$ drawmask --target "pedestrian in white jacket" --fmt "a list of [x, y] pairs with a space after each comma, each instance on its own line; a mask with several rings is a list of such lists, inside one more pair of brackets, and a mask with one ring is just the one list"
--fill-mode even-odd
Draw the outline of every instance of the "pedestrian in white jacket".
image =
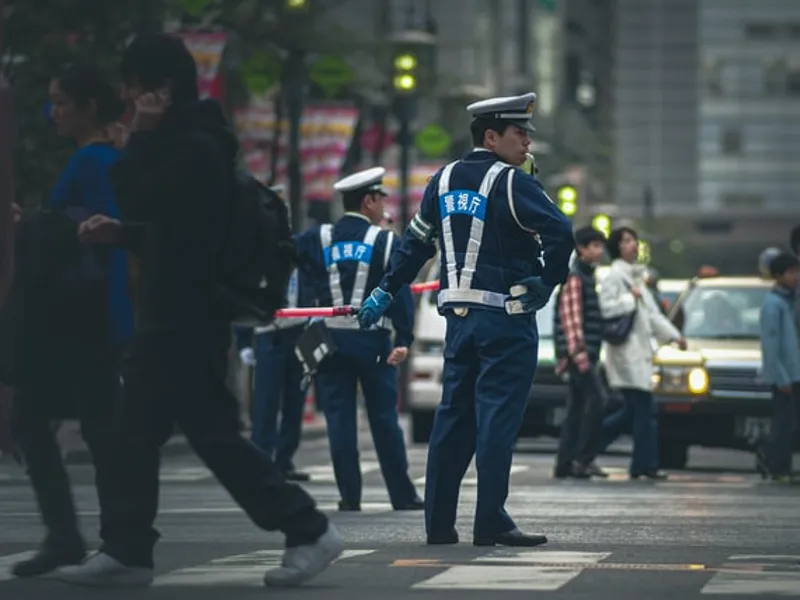
[[605, 370], [610, 387], [619, 390], [624, 399], [624, 406], [604, 420], [601, 441], [601, 452], [615, 441], [626, 427], [632, 426], [634, 446], [629, 472], [630, 478], [665, 479], [665, 475], [658, 471], [658, 442], [657, 417], [652, 394], [652, 381], [653, 337], [662, 343], [676, 342], [685, 349], [686, 343], [679, 330], [663, 315], [645, 282], [646, 271], [644, 266], [636, 264], [639, 250], [638, 237], [633, 229], [622, 227], [612, 232], [607, 243], [607, 250], [613, 262], [609, 271], [598, 286], [599, 299], [601, 311], [606, 320], [616, 319], [635, 312], [632, 328], [627, 338], [620, 344], [605, 343]]

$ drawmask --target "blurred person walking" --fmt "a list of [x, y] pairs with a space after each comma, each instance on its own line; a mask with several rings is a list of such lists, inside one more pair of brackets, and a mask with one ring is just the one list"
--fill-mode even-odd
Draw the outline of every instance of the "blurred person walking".
[[616, 412], [606, 417], [603, 423], [599, 452], [604, 452], [621, 434], [627, 427], [632, 426], [634, 445], [629, 471], [630, 479], [645, 478], [655, 480], [666, 479], [666, 475], [658, 471], [658, 426], [652, 391], [653, 336], [663, 343], [676, 342], [681, 348], [686, 349], [686, 342], [679, 331], [661, 311], [646, 284], [646, 266], [636, 264], [639, 252], [638, 235], [632, 228], [622, 227], [612, 231], [607, 242], [607, 249], [612, 262], [609, 273], [604, 277], [599, 287], [600, 306], [604, 319], [618, 323], [617, 338], [611, 340], [606, 329], [606, 347], [605, 370], [610, 387], [621, 391], [625, 404]]
[[[24, 215], [18, 224], [20, 248], [14, 294], [21, 293], [25, 299], [22, 318], [19, 372], [14, 383], [13, 433], [19, 441], [47, 535], [38, 554], [13, 566], [13, 573], [20, 578], [48, 573], [60, 566], [79, 563], [85, 557], [85, 544], [79, 531], [69, 480], [51, 420], [79, 418], [82, 436], [92, 454], [99, 505], [104, 512], [114, 492], [111, 442], [114, 414], [119, 388], [119, 358], [133, 331], [133, 309], [129, 292], [126, 254], [122, 249], [81, 247], [78, 241], [78, 224], [92, 214], [119, 215], [109, 173], [119, 154], [106, 137], [106, 127], [122, 115], [124, 106], [107, 76], [94, 65], [75, 65], [53, 78], [49, 88], [52, 121], [59, 135], [69, 138], [78, 146], [42, 212]], [[63, 253], [58, 244], [56, 229], [63, 232], [65, 243]], [[106, 534], [106, 524], [101, 517], [101, 538]], [[45, 261], [53, 267], [38, 271]]]

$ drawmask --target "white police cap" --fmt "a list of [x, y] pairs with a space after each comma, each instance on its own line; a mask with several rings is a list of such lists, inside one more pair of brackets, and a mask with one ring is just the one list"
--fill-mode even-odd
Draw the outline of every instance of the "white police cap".
[[500, 121], [506, 121], [530, 132], [535, 131], [532, 121], [537, 95], [533, 93], [529, 93], [518, 96], [499, 97], [483, 100], [470, 104], [467, 109], [474, 119], [492, 119]]
[[378, 193], [386, 196], [387, 194], [382, 185], [383, 179], [386, 172], [385, 168], [381, 167], [375, 167], [369, 169], [357, 172], [346, 177], [334, 183], [333, 187], [335, 191], [343, 193], [361, 192], [366, 193]]

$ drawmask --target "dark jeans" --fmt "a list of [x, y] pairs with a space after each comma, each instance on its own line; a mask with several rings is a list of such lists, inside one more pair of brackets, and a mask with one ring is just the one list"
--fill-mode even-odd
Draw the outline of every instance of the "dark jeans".
[[594, 364], [587, 373], [582, 373], [573, 365], [569, 366], [569, 393], [566, 416], [562, 426], [559, 446], [556, 458], [556, 472], [569, 472], [573, 462], [586, 466], [592, 463], [597, 456], [606, 402], [606, 394], [604, 385]]
[[[35, 386], [21, 385], [15, 391], [12, 419], [12, 430], [26, 461], [27, 470], [43, 521], [47, 531], [47, 544], [52, 546], [82, 544], [68, 475], [63, 463], [62, 455], [50, 417], [34, 396], [41, 393]], [[107, 531], [106, 512], [113, 503], [115, 490], [114, 475], [116, 467], [112, 445], [114, 437], [115, 411], [119, 397], [119, 352], [110, 352], [106, 364], [96, 363], [94, 368], [98, 371], [97, 381], [106, 381], [102, 388], [94, 388], [92, 400], [81, 406], [79, 417], [82, 436], [92, 456], [95, 472], [95, 482], [101, 514], [100, 537], [104, 538]]]
[[630, 475], [637, 476], [656, 471], [658, 467], [658, 432], [657, 419], [652, 392], [631, 388], [619, 389], [624, 399], [624, 404], [620, 409], [608, 416], [603, 421], [599, 453], [604, 452], [621, 434], [623, 430], [632, 425], [633, 439], [633, 452], [629, 470]]
[[[295, 355], [294, 349], [298, 339], [305, 329], [300, 326], [255, 335], [255, 352], [256, 360], [254, 394], [252, 413], [252, 442], [274, 460], [278, 468], [287, 473], [294, 470], [293, 459], [301, 441], [303, 413], [306, 393], [302, 386], [303, 367]], [[278, 415], [281, 423], [278, 427]]]
[[279, 530], [285, 533], [287, 546], [312, 543], [327, 530], [327, 518], [315, 508], [314, 500], [299, 486], [287, 482], [271, 460], [239, 432], [239, 410], [237, 402], [226, 387], [227, 353], [230, 334], [225, 327], [218, 327], [216, 335], [208, 325], [202, 333], [167, 333], [135, 339], [130, 356], [123, 368], [124, 379], [116, 466], [118, 474], [116, 500], [106, 513], [106, 536], [103, 551], [127, 565], [149, 567], [153, 566], [153, 548], [159, 536], [154, 526], [158, 506], [160, 449], [172, 434], [177, 423], [196, 453], [255, 524], [266, 530]]
[[769, 440], [766, 445], [765, 452], [770, 470], [773, 475], [779, 476], [790, 475], [792, 471], [792, 457], [796, 440], [798, 423], [797, 406], [800, 396], [800, 384], [794, 384], [792, 393], [786, 393], [774, 388], [772, 402], [773, 409]]

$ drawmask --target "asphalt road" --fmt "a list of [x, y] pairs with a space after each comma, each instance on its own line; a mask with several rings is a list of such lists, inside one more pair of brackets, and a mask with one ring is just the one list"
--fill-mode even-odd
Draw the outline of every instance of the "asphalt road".
[[[263, 571], [280, 560], [281, 536], [260, 532], [250, 523], [202, 466], [190, 457], [168, 458], [162, 472], [162, 502], [158, 524], [163, 536], [157, 548], [158, 574], [151, 590], [114, 590], [114, 597], [188, 600], [279, 597], [303, 600], [322, 597], [355, 600], [444, 599], [458, 593], [459, 600], [482, 600], [490, 593], [510, 599], [530, 598], [531, 591], [544, 598], [693, 599], [712, 594], [723, 598], [800, 597], [800, 487], [783, 487], [761, 483], [752, 471], [753, 457], [738, 452], [694, 450], [688, 471], [674, 473], [669, 482], [627, 482], [625, 453], [603, 457], [601, 462], [613, 472], [608, 482], [552, 481], [552, 444], [525, 444], [516, 457], [508, 508], [523, 530], [547, 533], [550, 544], [531, 550], [473, 548], [471, 544], [471, 517], [475, 503], [475, 473], [468, 473], [461, 498], [459, 528], [463, 542], [457, 547], [425, 547], [421, 513], [392, 513], [368, 436], [363, 436], [362, 458], [365, 486], [362, 514], [335, 512], [338, 498], [324, 440], [307, 442], [297, 460], [314, 478], [307, 487], [341, 530], [349, 545], [346, 554], [327, 572], [301, 590], [265, 590], [260, 584]], [[8, 465], [0, 467], [0, 600], [86, 599], [103, 597], [108, 591], [71, 588], [49, 580], [15, 581], [8, 575], [8, 566], [35, 548], [42, 534], [32, 497], [22, 472]], [[96, 544], [97, 507], [90, 466], [70, 466], [85, 533]], [[409, 447], [412, 474], [422, 491], [426, 447]]]

